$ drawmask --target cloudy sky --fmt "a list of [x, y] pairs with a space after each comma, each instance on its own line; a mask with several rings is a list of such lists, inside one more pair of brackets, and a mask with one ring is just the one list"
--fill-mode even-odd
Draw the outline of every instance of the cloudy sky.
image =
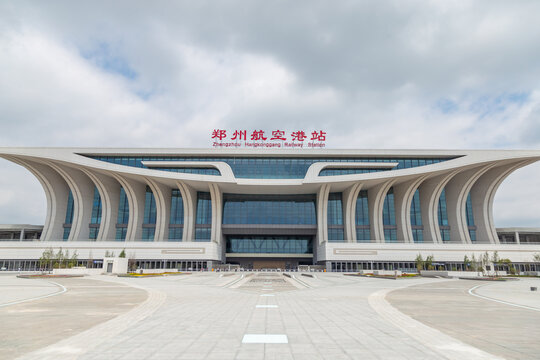
[[[0, 146], [209, 147], [211, 129], [326, 129], [328, 148], [540, 149], [540, 2], [536, 1], [246, 1], [5, 1], [0, 1]], [[39, 184], [26, 170], [0, 159], [0, 223], [44, 223], [46, 198]], [[540, 163], [515, 172], [502, 184], [495, 201], [496, 226], [540, 226]]]

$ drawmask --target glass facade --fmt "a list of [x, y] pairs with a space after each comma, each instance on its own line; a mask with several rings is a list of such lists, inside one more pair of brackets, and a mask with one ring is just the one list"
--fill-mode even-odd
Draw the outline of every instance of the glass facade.
[[471, 195], [469, 191], [466, 202], [466, 216], [469, 235], [472, 242], [476, 242], [476, 228], [474, 220], [472, 205]]
[[168, 167], [170, 168], [164, 167], [153, 167], [150, 169], [156, 170], [167, 171], [171, 172], [184, 173], [194, 174], [207, 175], [212, 175], [217, 176], [221, 175], [218, 169], [214, 168], [178, 168]]
[[411, 212], [410, 218], [412, 229], [413, 241], [416, 243], [421, 243], [424, 241], [423, 236], [423, 231], [421, 211], [420, 198], [420, 194], [417, 188], [413, 197], [411, 204], [411, 208], [410, 212]]
[[342, 197], [342, 193], [330, 193], [328, 200], [327, 216], [328, 232], [328, 242], [344, 242], [343, 214]]
[[157, 212], [155, 198], [151, 190], [148, 186], [146, 187], [145, 200], [144, 217], [143, 221], [142, 238], [143, 241], [154, 241], [156, 218]]
[[168, 236], [169, 241], [182, 241], [183, 234], [184, 214], [184, 207], [182, 198], [181, 193], [178, 189], [172, 189], [171, 194], [171, 209], [170, 214], [169, 237]]
[[386, 171], [393, 170], [388, 168], [384, 169], [376, 169], [370, 168], [372, 169], [352, 168], [326, 168], [322, 170], [321, 170], [319, 174], [319, 176], [328, 176], [345, 175], [358, 174], [371, 173], [383, 171]]
[[444, 188], [439, 198], [438, 215], [439, 226], [442, 240], [444, 242], [450, 241], [450, 229], [448, 221], [447, 210], [447, 204], [446, 199], [445, 190]]
[[357, 242], [370, 242], [371, 237], [370, 230], [369, 210], [368, 197], [368, 190], [363, 190], [359, 192], [356, 202], [356, 211], [355, 218], [356, 230], [356, 234]]
[[66, 212], [65, 221], [63, 227], [64, 228], [63, 233], [63, 240], [68, 240], [72, 225], [74, 213], [74, 201], [72, 192], [70, 189], [68, 196]]
[[199, 241], [204, 242], [212, 240], [211, 239], [212, 208], [211, 197], [209, 192], [197, 192], [197, 207], [196, 214], [195, 237], [195, 241]]
[[385, 242], [397, 242], [397, 228], [395, 218], [395, 212], [394, 197], [393, 188], [390, 188], [385, 198], [383, 206], [383, 231], [384, 229]]
[[315, 207], [316, 197], [314, 194], [300, 195], [256, 195], [234, 194], [223, 194], [224, 207], [223, 214], [223, 224], [275, 224], [298, 225], [316, 225], [316, 212]]
[[115, 239], [118, 241], [122, 241], [125, 240], [127, 232], [127, 228], [129, 220], [129, 205], [127, 197], [125, 191], [122, 186], [120, 189], [120, 194], [118, 214], [116, 228], [116, 235]]
[[[145, 168], [142, 164], [142, 161], [201, 161], [224, 162], [231, 166], [236, 178], [278, 179], [295, 179], [304, 178], [308, 168], [314, 163], [319, 162], [394, 162], [398, 163], [396, 170], [428, 165], [452, 159], [456, 157], [440, 158], [400, 158], [366, 157], [316, 157], [226, 157], [173, 156], [167, 156], [87, 156], [94, 159], [126, 166]], [[178, 172], [178, 168], [160, 167], [158, 170]], [[351, 169], [335, 169], [338, 171], [348, 171]], [[324, 172], [323, 176], [333, 174]], [[337, 172], [336, 175], [342, 175]]]
[[89, 227], [89, 239], [96, 240], [99, 232], [99, 224], [101, 223], [102, 205], [101, 198], [97, 187], [95, 187], [94, 190], [93, 204], [92, 208], [91, 221]]
[[258, 253], [287, 254], [310, 254], [313, 252], [312, 245], [312, 237], [308, 236], [228, 236], [226, 243], [226, 252], [231, 254], [238, 253]]

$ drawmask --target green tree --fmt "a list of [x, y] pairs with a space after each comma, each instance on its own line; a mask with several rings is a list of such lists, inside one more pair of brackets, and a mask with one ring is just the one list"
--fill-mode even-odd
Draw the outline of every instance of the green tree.
[[494, 251], [491, 261], [492, 261], [495, 272], [495, 274], [498, 278], [498, 271], [500, 263], [500, 259], [497, 251]]
[[488, 274], [488, 267], [490, 264], [490, 257], [488, 252], [487, 251], [483, 254], [481, 262], [482, 268], [482, 272], [485, 276], [486, 275]]
[[509, 274], [514, 275], [516, 274], [516, 270], [510, 259], [504, 258], [506, 259], [500, 259], [498, 262], [500, 265], [504, 267]]
[[465, 271], [469, 271], [471, 266], [471, 262], [468, 257], [469, 256], [465, 255], [464, 258], [463, 262], [464, 264]]
[[434, 269], [433, 262], [434, 259], [433, 255], [429, 255], [428, 257], [427, 255], [425, 262], [425, 266], [427, 269], [428, 270], [432, 270]]
[[422, 255], [419, 253], [416, 258], [415, 260], [415, 264], [418, 271], [420, 273], [421, 269], [422, 271], [424, 267], [424, 261]]
[[52, 248], [47, 248], [49, 249], [44, 250], [39, 260], [39, 264], [41, 269], [49, 269], [49, 266], [51, 266], [52, 258], [53, 260], [54, 253]]
[[124, 248], [119, 255], [120, 258], [124, 258], [126, 257], [125, 250]]
[[[78, 255], [76, 249], [70, 259], [69, 257], [68, 266], [70, 268], [75, 267], [77, 265]], [[67, 255], [66, 253], [66, 257], [67, 259]]]
[[59, 268], [61, 267], [64, 260], [64, 254], [62, 248], [59, 248], [58, 252], [55, 255], [53, 261], [53, 268]]

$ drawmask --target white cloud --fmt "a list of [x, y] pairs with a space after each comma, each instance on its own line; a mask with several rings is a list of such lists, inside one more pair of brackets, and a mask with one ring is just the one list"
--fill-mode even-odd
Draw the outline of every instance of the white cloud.
[[[0, 146], [145, 146], [194, 147], [209, 146], [211, 129], [268, 128], [267, 124], [284, 129], [326, 129], [329, 145], [333, 147], [368, 148], [538, 148], [540, 144], [540, 88], [537, 80], [540, 75], [540, 27], [537, 20], [540, 3], [496, 1], [398, 2], [314, 3], [293, 2], [288, 4], [246, 1], [216, 2], [164, 2], [157, 8], [143, 1], [115, 2], [7, 2], [0, 4]], [[515, 173], [502, 186], [494, 207], [498, 225], [540, 224], [531, 210], [535, 205], [523, 189], [538, 189], [539, 167], [531, 167]], [[0, 171], [7, 175], [2, 181], [2, 222], [43, 222], [44, 205], [33, 206], [34, 212], [25, 211], [24, 205], [29, 198], [45, 200], [37, 180], [26, 182], [24, 172], [2, 160]]]

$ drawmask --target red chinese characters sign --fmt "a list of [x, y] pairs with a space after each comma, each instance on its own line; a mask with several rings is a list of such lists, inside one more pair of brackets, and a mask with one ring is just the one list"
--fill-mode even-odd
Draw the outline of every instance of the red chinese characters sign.
[[322, 148], [326, 146], [326, 132], [322, 130], [307, 131], [301, 130], [287, 131], [279, 129], [273, 130], [268, 132], [260, 129], [256, 129], [251, 131], [245, 130], [236, 130], [230, 131], [223, 129], [213, 129], [211, 135], [211, 139], [213, 143], [213, 147], [239, 147], [296, 148]]

